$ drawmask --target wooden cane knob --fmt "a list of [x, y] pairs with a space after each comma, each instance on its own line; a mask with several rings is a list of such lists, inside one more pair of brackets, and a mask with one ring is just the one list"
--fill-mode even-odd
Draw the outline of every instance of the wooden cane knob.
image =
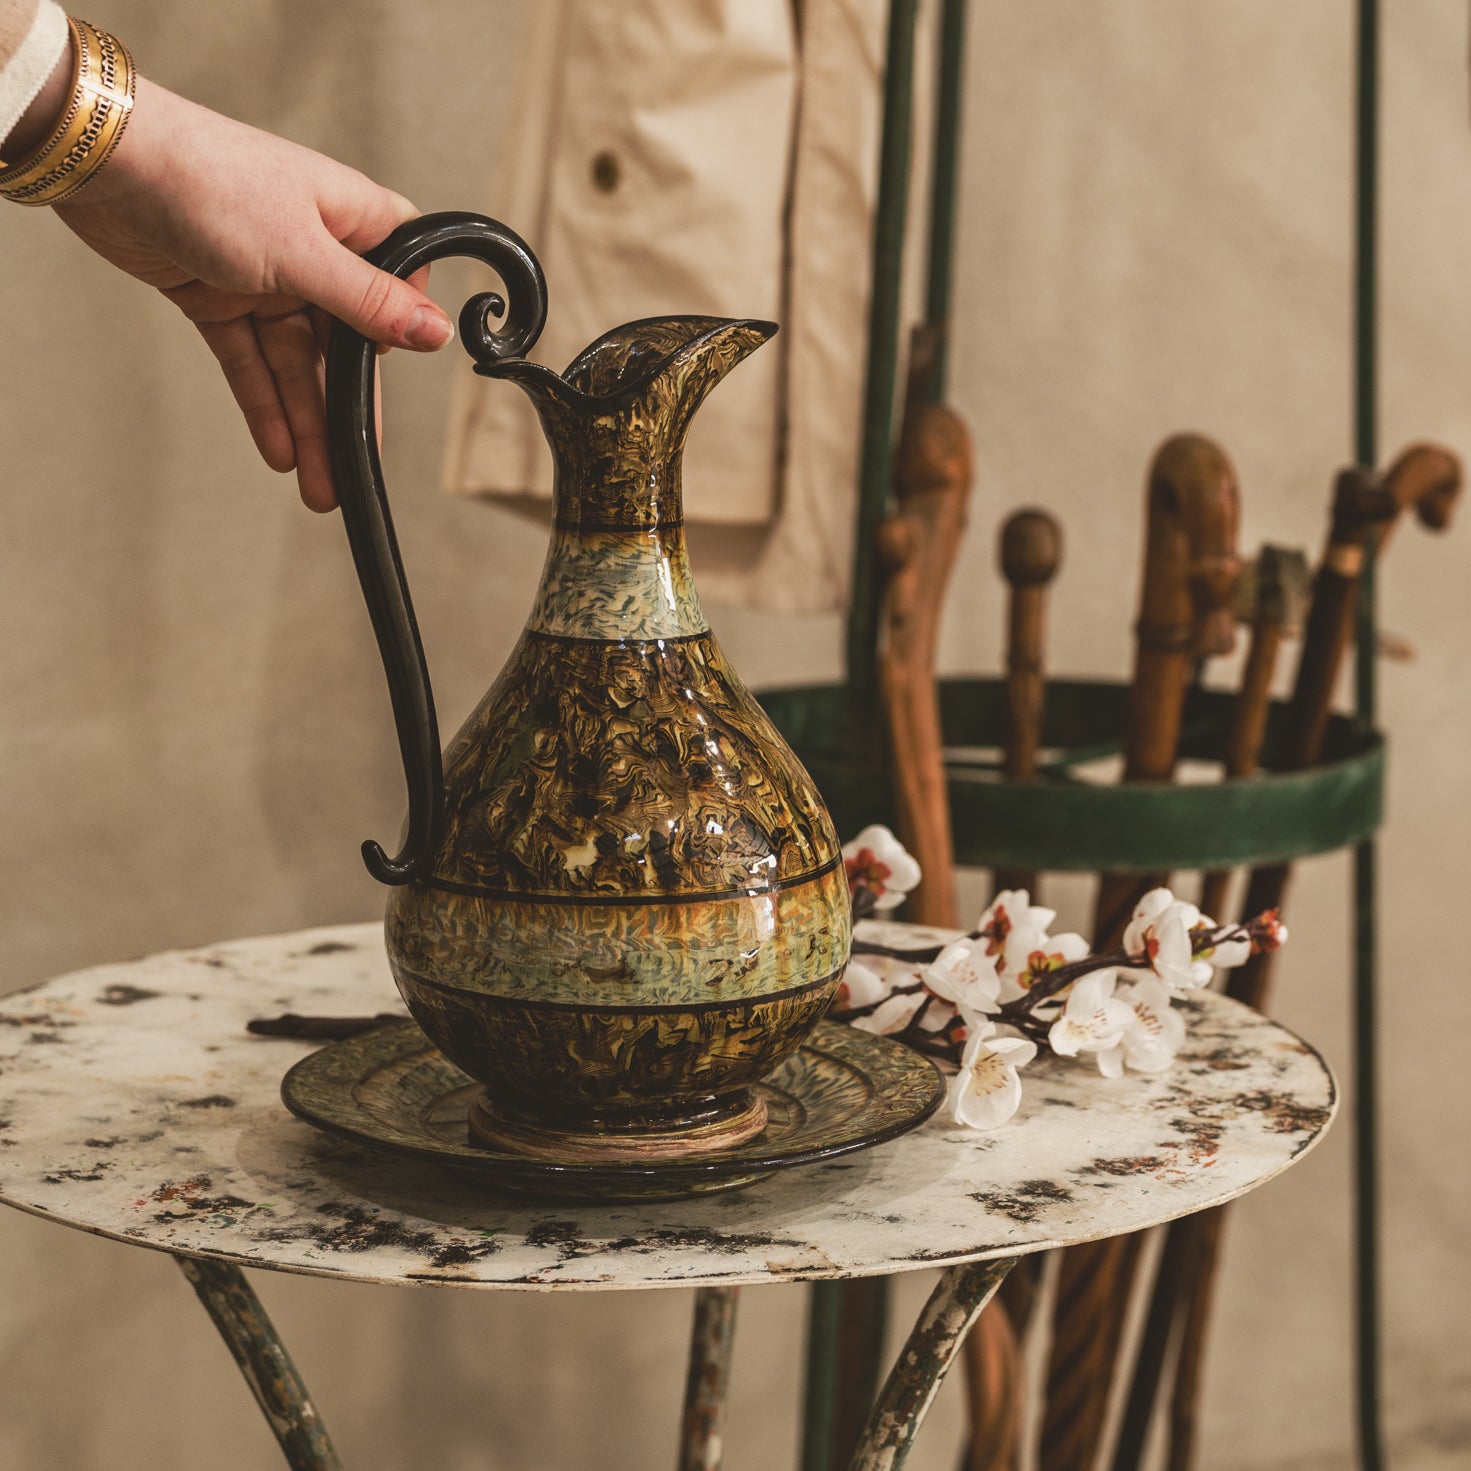
[[[1047, 587], [1060, 566], [1062, 533], [1056, 519], [1044, 510], [1029, 508], [1015, 512], [1003, 523], [998, 546], [998, 561], [1011, 593], [1007, 624], [1006, 666], [1007, 721], [1003, 745], [1005, 774], [1018, 779], [1034, 776], [1043, 738], [1045, 690], [1043, 678]], [[1030, 887], [1034, 880], [1008, 886]]]
[[1382, 536], [1393, 524], [1401, 507], [1382, 479], [1361, 468], [1351, 467], [1339, 472], [1334, 485], [1329, 537], [1324, 556], [1323, 568], [1344, 577], [1357, 577], [1362, 569], [1366, 545], [1372, 535]]
[[1141, 644], [1164, 651], [1188, 651], [1197, 657], [1229, 653], [1235, 644], [1230, 595], [1241, 566], [1236, 547], [1240, 495], [1234, 469], [1224, 450], [1212, 440], [1199, 434], [1181, 434], [1164, 441], [1153, 459], [1148, 479], [1146, 549], [1138, 634]]
[[1012, 587], [1045, 585], [1053, 579], [1060, 565], [1062, 550], [1062, 535], [1060, 525], [1050, 513], [1035, 507], [1015, 511], [1004, 523], [999, 537], [999, 563], [1003, 576]]

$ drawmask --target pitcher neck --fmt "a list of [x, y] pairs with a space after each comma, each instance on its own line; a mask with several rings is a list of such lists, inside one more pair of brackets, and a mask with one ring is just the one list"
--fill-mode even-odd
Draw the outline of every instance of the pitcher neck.
[[554, 481], [555, 525], [568, 530], [644, 531], [677, 528], [683, 524], [681, 453], [639, 455], [624, 445], [617, 457], [584, 456], [571, 463], [557, 454]]
[[[691, 575], [682, 523], [677, 520], [637, 524], [590, 521], [585, 514], [575, 521], [564, 521], [560, 502], [536, 600], [526, 629], [553, 638], [626, 642], [656, 642], [707, 636], [709, 629]], [[588, 510], [584, 499], [579, 512]]]

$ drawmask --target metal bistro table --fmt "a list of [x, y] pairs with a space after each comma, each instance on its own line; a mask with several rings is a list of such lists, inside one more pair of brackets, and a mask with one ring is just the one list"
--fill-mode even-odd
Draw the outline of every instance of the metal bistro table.
[[319, 1471], [340, 1466], [320, 1416], [240, 1268], [256, 1267], [367, 1282], [560, 1292], [679, 1286], [698, 1288], [680, 1471], [718, 1467], [737, 1286], [945, 1268], [879, 1398], [854, 1464], [865, 1471], [901, 1466], [959, 1343], [1017, 1256], [1164, 1222], [1237, 1197], [1287, 1168], [1320, 1138], [1336, 1107], [1333, 1079], [1315, 1050], [1240, 1004], [1210, 994], [1191, 1002], [1190, 1040], [1171, 1072], [1106, 1081], [1085, 1066], [1040, 1060], [1027, 1070], [1022, 1111], [992, 1135], [956, 1128], [942, 1116], [889, 1145], [773, 1176], [742, 1190], [692, 1200], [603, 1205], [531, 1202], [493, 1194], [474, 1179], [337, 1141], [288, 1116], [277, 1096], [282, 1073], [314, 1045], [247, 1036], [246, 1021], [268, 1013], [374, 1014], [394, 995], [376, 924], [240, 941], [75, 972], [0, 1003], [0, 1200], [64, 1225], [174, 1254], [237, 1359], [291, 1466]]

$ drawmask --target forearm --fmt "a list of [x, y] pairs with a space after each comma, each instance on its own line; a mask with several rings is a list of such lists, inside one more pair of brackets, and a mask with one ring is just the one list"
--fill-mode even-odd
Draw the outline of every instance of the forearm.
[[[296, 469], [303, 499], [318, 510], [331, 508], [334, 494], [327, 454], [322, 387], [322, 352], [332, 316], [383, 345], [431, 352], [453, 336], [452, 322], [423, 292], [427, 268], [405, 282], [370, 265], [360, 255], [417, 212], [408, 200], [322, 155], [225, 118], [138, 78], [124, 43], [43, 1], [0, 87], [29, 53], [30, 85], [20, 106], [13, 85], [11, 117], [0, 117], [0, 196], [19, 205], [52, 207], [57, 218], [107, 261], [159, 290], [191, 319], [218, 360], [263, 457], [275, 470]], [[60, 59], [32, 42], [58, 20], [64, 30]], [[8, 16], [35, 0], [0, 0], [0, 14]]]

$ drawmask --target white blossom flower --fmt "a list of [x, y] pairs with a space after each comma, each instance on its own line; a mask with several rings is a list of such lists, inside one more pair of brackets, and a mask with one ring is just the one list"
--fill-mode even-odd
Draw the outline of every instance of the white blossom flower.
[[878, 911], [896, 908], [919, 882], [921, 875], [918, 863], [886, 826], [874, 824], [866, 827], [849, 843], [843, 846], [842, 851], [850, 889], [865, 888], [874, 895], [874, 908]]
[[916, 1023], [921, 1030], [933, 1033], [943, 1032], [955, 1019], [959, 1009], [930, 995], [928, 1006], [917, 1016]]
[[1160, 1072], [1169, 1067], [1185, 1037], [1185, 1019], [1173, 1006], [1169, 991], [1160, 981], [1150, 978], [1118, 989], [1114, 997], [1131, 1008], [1134, 1014], [1117, 1046], [1098, 1053], [1099, 1069], [1105, 1076], [1118, 1077], [1126, 1067], [1139, 1072]]
[[891, 986], [877, 971], [855, 959], [850, 959], [832, 1005], [835, 1009], [844, 1010], [871, 1005], [888, 996]]
[[867, 917], [856, 921], [854, 928], [854, 941], [872, 944], [899, 952], [929, 952], [936, 953], [955, 938], [956, 931], [952, 927], [946, 928], [908, 923], [890, 918]]
[[1037, 1049], [1032, 1041], [1013, 1036], [997, 1036], [995, 1024], [986, 1024], [971, 1032], [962, 1057], [960, 1071], [951, 1086], [949, 1100], [952, 1112], [958, 1122], [976, 1129], [993, 1129], [1004, 1123], [1015, 1113], [1021, 1098], [1021, 1087], [1017, 1070], [1035, 1057]]
[[1090, 953], [1089, 943], [1080, 935], [1072, 932], [1050, 937], [1033, 927], [1019, 927], [1012, 930], [1003, 953], [1001, 971], [1006, 1000], [1030, 990], [1037, 979], [1062, 965], [1082, 959]]
[[1048, 1042], [1053, 1052], [1063, 1056], [1075, 1056], [1080, 1052], [1105, 1053], [1119, 1044], [1125, 1031], [1135, 1019], [1135, 1013], [1128, 1004], [1113, 997], [1116, 979], [1114, 970], [1104, 969], [1081, 977], [1070, 988], [1062, 1013], [1049, 1029]]
[[1176, 899], [1168, 888], [1160, 887], [1147, 892], [1138, 903], [1123, 938], [1123, 947], [1131, 956], [1144, 955], [1147, 966], [1122, 968], [1122, 973], [1129, 977], [1155, 975], [1174, 993], [1198, 989], [1210, 983], [1213, 972], [1209, 962], [1193, 959], [1191, 933], [1202, 920], [1197, 906]]
[[976, 927], [987, 954], [999, 958], [1003, 956], [1007, 940], [1014, 928], [1035, 931], [1045, 938], [1048, 929], [1056, 917], [1056, 911], [1031, 904], [1028, 890], [1006, 890], [998, 893], [982, 915]]
[[959, 1010], [969, 1027], [975, 1019], [998, 1009], [1000, 981], [995, 963], [986, 952], [983, 941], [966, 938], [950, 943], [923, 971], [924, 984], [935, 995]]
[[876, 1034], [887, 1035], [903, 1031], [925, 1000], [924, 990], [918, 990], [912, 993], [891, 994], [872, 1013], [854, 1018], [850, 1025]]

